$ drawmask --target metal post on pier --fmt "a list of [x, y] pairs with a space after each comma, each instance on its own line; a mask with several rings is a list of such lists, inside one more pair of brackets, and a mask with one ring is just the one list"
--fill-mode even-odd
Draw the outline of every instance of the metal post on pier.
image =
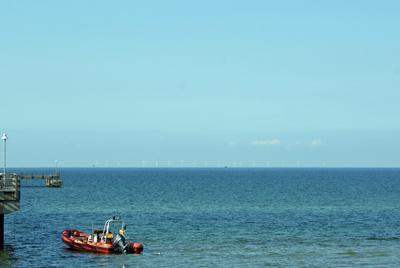
[[1, 138], [4, 142], [4, 151], [3, 162], [4, 166], [2, 179], [1, 184], [4, 185], [5, 183], [6, 166], [6, 143], [7, 137], [6, 133], [4, 133], [2, 138]]
[[[3, 175], [1, 178], [1, 186], [2, 188], [4, 184], [5, 186], [6, 174], [6, 143], [7, 137], [6, 133], [4, 133], [2, 139], [4, 142], [4, 149], [3, 162], [4, 166], [3, 171]], [[3, 249], [4, 247], [4, 214], [0, 214], [0, 249]]]

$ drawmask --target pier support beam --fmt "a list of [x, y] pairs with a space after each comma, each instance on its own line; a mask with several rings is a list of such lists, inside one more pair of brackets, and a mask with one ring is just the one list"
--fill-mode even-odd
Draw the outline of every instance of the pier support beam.
[[4, 249], [4, 214], [0, 214], [0, 250]]

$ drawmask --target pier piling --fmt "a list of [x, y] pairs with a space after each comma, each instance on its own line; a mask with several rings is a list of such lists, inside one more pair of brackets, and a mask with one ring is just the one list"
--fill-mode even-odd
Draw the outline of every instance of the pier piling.
[[4, 214], [0, 214], [0, 249], [3, 249], [4, 247]]

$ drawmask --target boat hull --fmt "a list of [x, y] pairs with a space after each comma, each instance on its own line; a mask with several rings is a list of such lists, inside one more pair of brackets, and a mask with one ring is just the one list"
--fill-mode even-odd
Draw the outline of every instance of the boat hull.
[[[74, 249], [94, 252], [101, 253], [105, 253], [110, 254], [115, 253], [114, 247], [110, 241], [106, 241], [109, 243], [103, 243], [91, 241], [89, 240], [89, 236], [83, 233], [79, 232], [75, 230], [65, 230], [61, 237], [63, 243], [67, 246]], [[128, 253], [138, 253], [142, 252], [143, 248], [142, 244], [137, 243], [133, 243], [127, 242], [128, 246], [127, 245]]]

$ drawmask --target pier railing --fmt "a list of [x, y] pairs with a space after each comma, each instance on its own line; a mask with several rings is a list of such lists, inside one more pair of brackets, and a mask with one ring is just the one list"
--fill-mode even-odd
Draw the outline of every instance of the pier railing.
[[60, 173], [58, 172], [54, 173], [56, 174], [48, 173], [27, 173], [20, 175], [22, 176], [21, 179], [59, 179], [60, 177]]
[[19, 210], [20, 192], [20, 184], [21, 174], [6, 174], [5, 178], [2, 178], [0, 185], [0, 214], [6, 214], [14, 212]]

